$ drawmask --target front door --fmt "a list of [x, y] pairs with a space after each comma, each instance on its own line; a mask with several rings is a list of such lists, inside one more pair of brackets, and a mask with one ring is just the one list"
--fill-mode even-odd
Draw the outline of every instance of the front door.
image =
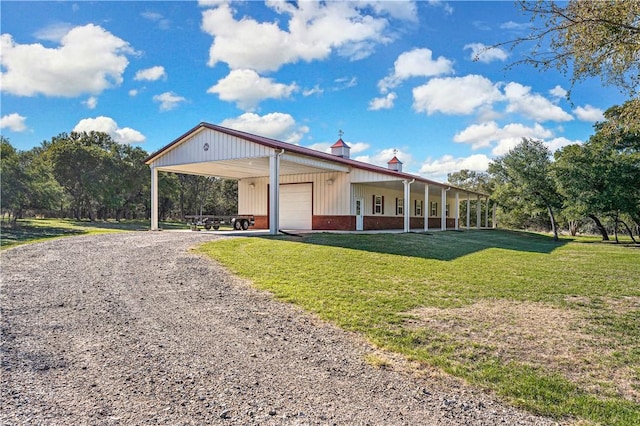
[[363, 230], [363, 224], [364, 206], [363, 202], [364, 202], [363, 198], [356, 198], [355, 200], [355, 204], [356, 226], [356, 230], [361, 231]]

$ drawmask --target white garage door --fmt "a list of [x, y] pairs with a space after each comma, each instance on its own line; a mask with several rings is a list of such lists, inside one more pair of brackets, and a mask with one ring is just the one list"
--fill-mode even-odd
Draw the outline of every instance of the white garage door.
[[299, 230], [308, 230], [312, 229], [312, 183], [304, 184], [289, 184], [280, 186], [280, 229]]

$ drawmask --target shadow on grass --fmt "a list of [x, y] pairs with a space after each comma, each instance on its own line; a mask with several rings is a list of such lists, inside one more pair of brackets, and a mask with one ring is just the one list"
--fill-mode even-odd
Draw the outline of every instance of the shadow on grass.
[[371, 252], [449, 261], [464, 256], [487, 249], [493, 248], [534, 253], [548, 254], [570, 242], [570, 239], [561, 239], [557, 242], [551, 237], [543, 235], [517, 231], [499, 230], [468, 230], [463, 231], [446, 231], [430, 233], [382, 234], [346, 234], [316, 233], [293, 236], [262, 237], [266, 238], [287, 240], [311, 244], [338, 247]]
[[[145, 231], [149, 229], [151, 223], [147, 220], [130, 220], [118, 222], [112, 221], [82, 221], [66, 219], [26, 219], [18, 221], [18, 225], [14, 227], [3, 225], [0, 231], [0, 248], [8, 248], [13, 246], [52, 238], [72, 236], [103, 232], [132, 231]], [[186, 224], [177, 222], [163, 222], [159, 225], [164, 229], [186, 229]]]
[[0, 247], [7, 247], [32, 241], [65, 236], [73, 236], [85, 234], [88, 232], [81, 229], [58, 227], [23, 226], [21, 226], [14, 228], [8, 227], [2, 227], [0, 239]]

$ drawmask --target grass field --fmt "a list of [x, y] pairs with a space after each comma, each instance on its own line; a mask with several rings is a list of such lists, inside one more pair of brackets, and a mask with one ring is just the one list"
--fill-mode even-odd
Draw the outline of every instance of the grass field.
[[[36, 242], [59, 237], [105, 233], [138, 230], [146, 230], [150, 228], [150, 222], [147, 220], [123, 220], [119, 222], [113, 221], [80, 221], [69, 219], [24, 219], [18, 221], [18, 227], [12, 228], [3, 226], [0, 230], [0, 249], [4, 249], [27, 243]], [[175, 222], [160, 223], [160, 228], [171, 229], [189, 229], [185, 223]]]
[[[640, 247], [600, 243], [594, 238], [562, 239], [559, 243], [539, 234], [497, 231], [438, 232], [431, 234], [311, 234], [300, 237], [235, 238], [208, 243], [198, 249], [223, 263], [235, 273], [252, 281], [257, 287], [272, 292], [278, 299], [296, 304], [341, 327], [360, 333], [377, 347], [401, 354], [427, 369], [436, 368], [494, 392], [513, 404], [543, 415], [577, 419], [587, 424], [640, 425]], [[391, 362], [376, 353], [366, 358], [373, 365], [386, 365]]]

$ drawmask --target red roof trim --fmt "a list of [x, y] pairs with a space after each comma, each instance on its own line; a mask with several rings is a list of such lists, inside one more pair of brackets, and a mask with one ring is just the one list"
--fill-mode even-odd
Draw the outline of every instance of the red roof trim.
[[403, 164], [395, 155], [387, 164], [397, 164], [395, 163]]
[[337, 142], [333, 144], [330, 148], [338, 148], [343, 147], [350, 148], [342, 139], [341, 137]]
[[291, 152], [316, 158], [350, 166], [361, 169], [392, 176], [402, 179], [414, 180], [419, 182], [436, 185], [442, 187], [448, 187], [475, 194], [486, 195], [478, 192], [456, 187], [451, 185], [423, 178], [419, 176], [407, 173], [394, 171], [384, 167], [377, 166], [362, 162], [326, 153], [312, 149], [248, 133], [211, 124], [203, 122], [194, 127], [161, 149], [151, 154], [145, 161], [146, 165], [150, 163], [155, 159], [182, 142], [186, 138], [199, 131], [204, 128], [220, 132], [232, 136], [238, 137], [258, 144], [276, 149], [282, 149]]

